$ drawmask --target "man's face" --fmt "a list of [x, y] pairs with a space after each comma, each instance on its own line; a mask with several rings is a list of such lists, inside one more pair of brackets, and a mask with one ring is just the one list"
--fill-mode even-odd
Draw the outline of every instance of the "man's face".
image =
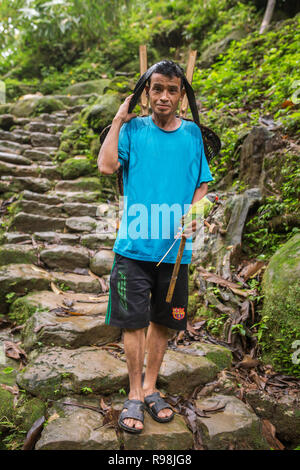
[[152, 110], [155, 114], [160, 115], [166, 117], [172, 114], [175, 114], [180, 100], [184, 96], [184, 91], [181, 87], [181, 78], [176, 76], [170, 77], [157, 73], [152, 73], [150, 87], [146, 86], [146, 90], [149, 94], [150, 101], [150, 105]]

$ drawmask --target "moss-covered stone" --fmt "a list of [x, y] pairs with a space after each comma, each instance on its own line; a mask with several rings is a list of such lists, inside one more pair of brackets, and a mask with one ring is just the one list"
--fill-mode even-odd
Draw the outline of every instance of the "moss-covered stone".
[[300, 364], [295, 363], [293, 344], [296, 340], [300, 340], [300, 318], [299, 314], [300, 292], [299, 278], [300, 272], [300, 234], [296, 234], [273, 255], [265, 272], [263, 280], [264, 303], [263, 304], [262, 316], [264, 319], [264, 327], [261, 340], [262, 350], [262, 358], [265, 363], [270, 363], [274, 366], [275, 370], [300, 377]]
[[30, 428], [31, 428], [35, 421], [44, 415], [46, 410], [46, 406], [44, 402], [37, 398], [33, 398], [23, 404], [17, 411], [15, 418], [15, 423], [20, 429], [20, 430], [28, 432]]
[[10, 104], [8, 103], [6, 104], [0, 104], [0, 115], [5, 114], [7, 114], [9, 112]]
[[9, 245], [4, 245], [0, 246], [0, 266], [11, 264], [15, 264], [22, 263], [27, 264], [32, 264], [37, 262], [37, 255], [36, 250], [29, 246], [23, 245], [19, 245], [11, 244]]
[[30, 294], [26, 296], [24, 296], [15, 300], [10, 307], [9, 311], [8, 316], [11, 320], [17, 323], [18, 325], [23, 324], [40, 308], [36, 305], [32, 304], [29, 299]]
[[86, 122], [88, 126], [96, 132], [100, 132], [101, 131], [112, 122], [112, 120], [117, 112], [121, 103], [120, 97], [116, 94], [105, 94], [107, 95], [100, 96], [95, 103], [83, 111], [81, 115], [83, 122]]
[[56, 191], [61, 191], [59, 190], [66, 191], [99, 191], [100, 193], [102, 187], [101, 183], [100, 178], [96, 177], [84, 177], [71, 181], [64, 181], [58, 182], [55, 188]]
[[108, 79], [96, 79], [98, 80], [93, 80], [76, 83], [67, 87], [64, 91], [64, 93], [72, 95], [84, 95], [94, 93], [101, 95], [103, 94], [110, 84], [110, 80]]
[[51, 113], [55, 111], [61, 110], [65, 108], [65, 105], [61, 101], [50, 96], [43, 96], [38, 102], [34, 110], [34, 115], [37, 115], [43, 113]]
[[16, 103], [12, 104], [10, 108], [10, 113], [18, 117], [25, 117], [37, 115], [41, 113], [50, 113], [59, 110], [64, 109], [64, 104], [60, 101], [49, 96], [32, 95], [23, 99], [19, 99]]
[[60, 168], [63, 179], [73, 179], [90, 174], [95, 170], [95, 169], [91, 161], [86, 158], [81, 158], [83, 157], [78, 158], [70, 158], [64, 161]]

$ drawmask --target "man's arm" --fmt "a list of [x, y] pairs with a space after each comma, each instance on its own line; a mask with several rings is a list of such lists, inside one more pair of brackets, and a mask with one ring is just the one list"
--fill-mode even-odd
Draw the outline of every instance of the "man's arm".
[[193, 196], [192, 203], [191, 203], [192, 205], [200, 200], [207, 194], [208, 190], [208, 183], [204, 182], [202, 183], [201, 183], [200, 187], [196, 188], [196, 189]]
[[129, 121], [137, 115], [133, 113], [129, 114], [128, 109], [131, 99], [133, 95], [128, 96], [120, 107], [112, 122], [111, 127], [100, 149], [97, 162], [100, 173], [108, 175], [113, 173], [117, 171], [120, 166], [120, 162], [118, 160], [118, 143], [120, 131], [122, 124]]

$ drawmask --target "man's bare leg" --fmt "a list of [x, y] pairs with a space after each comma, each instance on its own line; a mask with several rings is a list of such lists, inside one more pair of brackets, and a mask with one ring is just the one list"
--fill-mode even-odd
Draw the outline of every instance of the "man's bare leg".
[[[124, 348], [126, 357], [130, 386], [130, 391], [128, 397], [130, 399], [135, 399], [144, 401], [144, 396], [142, 388], [141, 379], [144, 361], [145, 349], [145, 329], [126, 329], [124, 332]], [[130, 427], [134, 427], [138, 429], [142, 429], [143, 425], [141, 421], [130, 418], [126, 418], [123, 423]]]
[[[153, 393], [158, 391], [155, 386], [160, 367], [167, 347], [168, 339], [168, 327], [151, 322], [147, 332], [146, 342], [147, 360], [143, 389], [145, 397]], [[157, 415], [162, 418], [168, 417], [173, 414], [171, 409], [166, 408], [161, 410]]]

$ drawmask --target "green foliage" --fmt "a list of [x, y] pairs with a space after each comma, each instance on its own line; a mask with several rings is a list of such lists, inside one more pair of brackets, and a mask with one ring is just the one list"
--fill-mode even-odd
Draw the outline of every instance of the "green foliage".
[[293, 236], [300, 229], [293, 226], [300, 212], [300, 187], [299, 183], [300, 179], [300, 171], [298, 163], [298, 155], [286, 153], [285, 157], [281, 162], [281, 166], [277, 170], [277, 178], [281, 182], [278, 196], [271, 196], [267, 197], [257, 210], [257, 212], [250, 217], [246, 225], [246, 229], [243, 236], [245, 243], [243, 247], [245, 252], [250, 255], [255, 256], [264, 255], [265, 259], [271, 256], [280, 246], [284, 242]]
[[[264, 307], [264, 312], [270, 312], [270, 315], [263, 315], [259, 325], [258, 335], [257, 336], [262, 350], [263, 356], [265, 362], [271, 362], [274, 366], [275, 370], [282, 373], [300, 378], [300, 365], [292, 362], [292, 355], [294, 351], [292, 346], [295, 341], [300, 340], [299, 329], [299, 314], [300, 292], [300, 286], [295, 283], [288, 288], [284, 298], [279, 298], [274, 302], [268, 302]], [[284, 311], [284, 315], [280, 314]]]

